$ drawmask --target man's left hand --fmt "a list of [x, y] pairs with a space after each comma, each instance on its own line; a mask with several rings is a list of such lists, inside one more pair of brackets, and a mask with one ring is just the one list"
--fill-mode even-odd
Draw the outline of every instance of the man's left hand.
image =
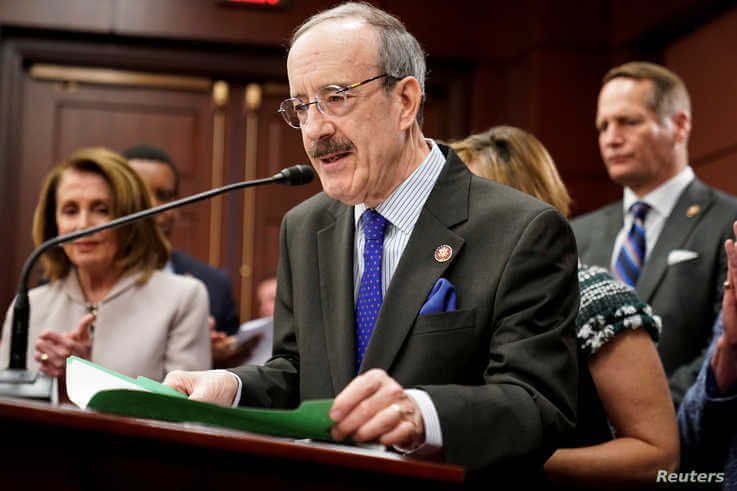
[[405, 449], [415, 449], [425, 442], [424, 422], [419, 408], [414, 399], [406, 395], [403, 387], [383, 370], [373, 369], [354, 379], [335, 399], [329, 415], [335, 423], [332, 430], [332, 435], [335, 440], [340, 441], [348, 437], [357, 442], [377, 441], [386, 446], [395, 446]]

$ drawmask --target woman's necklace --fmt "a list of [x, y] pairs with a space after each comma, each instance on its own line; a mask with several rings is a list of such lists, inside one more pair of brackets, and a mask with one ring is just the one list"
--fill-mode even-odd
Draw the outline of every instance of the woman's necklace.
[[87, 303], [85, 308], [86, 308], [87, 313], [93, 314], [95, 318], [88, 328], [89, 337], [92, 339], [94, 334], [95, 327], [95, 323], [97, 316], [98, 308], [99, 304], [95, 303]]

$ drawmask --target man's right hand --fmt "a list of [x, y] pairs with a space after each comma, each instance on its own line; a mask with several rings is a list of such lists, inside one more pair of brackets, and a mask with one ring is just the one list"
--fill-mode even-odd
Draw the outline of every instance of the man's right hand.
[[209, 371], [186, 371], [176, 370], [169, 373], [164, 380], [163, 383], [189, 396], [189, 399], [218, 404], [229, 407], [233, 405], [234, 399], [238, 390], [238, 382], [235, 375], [229, 372], [215, 370]]

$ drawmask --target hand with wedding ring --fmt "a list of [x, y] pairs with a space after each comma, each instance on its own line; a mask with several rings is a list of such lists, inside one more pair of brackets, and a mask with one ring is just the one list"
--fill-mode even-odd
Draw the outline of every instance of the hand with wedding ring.
[[69, 356], [74, 355], [82, 358], [89, 359], [91, 354], [92, 340], [89, 333], [89, 327], [95, 320], [95, 314], [86, 314], [74, 330], [67, 333], [61, 333], [47, 329], [40, 334], [36, 342], [34, 359], [40, 364], [40, 372], [53, 377], [63, 377], [66, 369], [66, 360]]
[[[727, 259], [727, 275], [723, 285], [722, 317], [723, 331], [717, 342], [717, 346], [711, 361], [712, 368], [717, 384], [722, 392], [726, 392], [737, 384], [737, 292], [734, 286], [737, 281], [737, 245], [733, 239], [727, 239], [725, 243], [725, 251]], [[737, 237], [737, 221], [733, 225], [733, 232]]]
[[348, 437], [357, 442], [377, 441], [384, 445], [405, 448], [415, 448], [424, 443], [425, 437], [424, 422], [419, 408], [413, 398], [406, 395], [403, 388], [383, 370], [373, 369], [356, 377], [335, 399], [329, 415], [335, 423], [332, 430], [332, 435], [335, 440], [340, 441]]

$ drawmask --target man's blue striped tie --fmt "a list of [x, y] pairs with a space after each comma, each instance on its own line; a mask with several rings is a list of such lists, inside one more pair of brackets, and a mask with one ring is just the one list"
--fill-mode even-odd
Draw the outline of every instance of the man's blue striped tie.
[[633, 217], [632, 225], [618, 256], [615, 264], [614, 273], [618, 279], [634, 288], [638, 281], [643, 266], [645, 261], [646, 249], [646, 236], [644, 222], [646, 216], [651, 206], [644, 202], [637, 201], [630, 207], [630, 211]]
[[359, 369], [376, 322], [383, 299], [382, 288], [382, 267], [383, 245], [385, 229], [387, 223], [385, 218], [373, 209], [367, 209], [362, 216], [364, 234], [365, 238], [363, 255], [364, 263], [364, 269], [361, 279], [355, 307], [356, 330], [356, 373]]

